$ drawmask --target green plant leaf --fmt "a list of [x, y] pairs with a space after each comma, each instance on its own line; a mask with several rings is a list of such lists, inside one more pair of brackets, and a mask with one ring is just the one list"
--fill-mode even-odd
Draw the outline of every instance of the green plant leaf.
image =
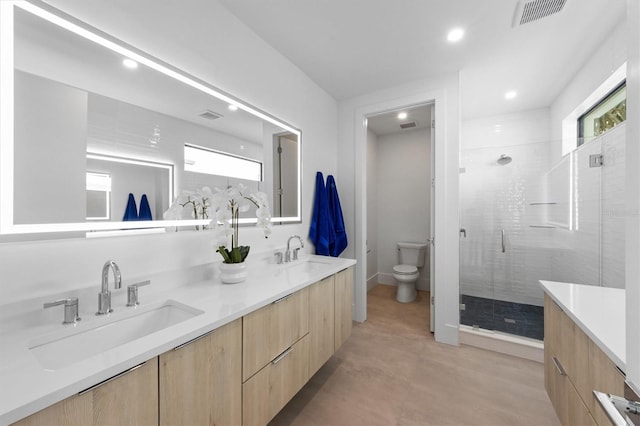
[[250, 250], [250, 246], [240, 246], [239, 249], [240, 249], [242, 262], [245, 260], [248, 255]]
[[241, 263], [245, 260], [248, 255], [250, 250], [250, 246], [238, 246], [240, 247], [235, 247], [230, 251], [223, 247], [219, 248], [219, 253], [222, 248], [225, 253], [223, 256], [225, 259], [225, 263]]
[[236, 263], [232, 261], [229, 251], [223, 246], [219, 246], [217, 250], [216, 250], [223, 258], [225, 263]]

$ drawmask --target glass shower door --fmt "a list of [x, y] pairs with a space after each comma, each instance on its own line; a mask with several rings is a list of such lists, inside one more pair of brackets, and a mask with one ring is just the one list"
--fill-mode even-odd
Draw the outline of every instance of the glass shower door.
[[462, 166], [460, 180], [461, 229], [460, 238], [460, 321], [462, 325], [523, 336], [535, 339], [543, 339], [543, 293], [538, 283], [538, 279], [549, 279], [551, 228], [545, 220], [547, 203], [545, 194], [544, 173], [549, 167], [549, 142], [462, 150]]

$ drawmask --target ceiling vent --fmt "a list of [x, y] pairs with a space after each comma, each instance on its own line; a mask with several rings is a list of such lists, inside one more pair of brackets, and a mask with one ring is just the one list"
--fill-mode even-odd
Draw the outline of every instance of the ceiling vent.
[[562, 10], [567, 0], [532, 0], [530, 1], [520, 1], [517, 6], [513, 24], [514, 27], [526, 24], [534, 21], [539, 20], [559, 12]]
[[223, 115], [222, 115], [210, 110], [205, 110], [198, 115], [204, 119], [213, 120], [223, 117]]
[[417, 123], [414, 121], [409, 122], [401, 123], [400, 126], [402, 129], [406, 129], [416, 127]]

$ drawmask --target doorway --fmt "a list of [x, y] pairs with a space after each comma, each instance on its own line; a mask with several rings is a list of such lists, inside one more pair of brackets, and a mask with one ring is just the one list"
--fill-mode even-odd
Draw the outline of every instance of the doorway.
[[[432, 269], [431, 255], [432, 227], [432, 184], [433, 116], [434, 102], [412, 105], [382, 112], [375, 112], [366, 116], [367, 122], [366, 164], [367, 198], [366, 202], [367, 220], [366, 243], [366, 273], [367, 293], [377, 285], [397, 286], [393, 268], [400, 263], [397, 242], [421, 243], [426, 245], [425, 255], [420, 258], [424, 265], [419, 265], [417, 282], [409, 286], [419, 291], [417, 299], [426, 311], [430, 311], [429, 295], [433, 294], [431, 273]], [[396, 292], [394, 288], [384, 292], [394, 299]], [[424, 327], [433, 332], [433, 318]]]

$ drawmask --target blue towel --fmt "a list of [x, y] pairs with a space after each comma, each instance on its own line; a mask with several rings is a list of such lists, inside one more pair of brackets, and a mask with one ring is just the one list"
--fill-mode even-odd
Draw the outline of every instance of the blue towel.
[[334, 230], [329, 209], [328, 199], [323, 176], [321, 172], [317, 172], [316, 177], [316, 183], [314, 205], [309, 234], [309, 238], [315, 246], [317, 255], [330, 255], [329, 248], [335, 241]]
[[146, 194], [143, 194], [141, 199], [139, 212], [138, 216], [138, 220], [153, 220], [151, 211], [148, 200]]
[[333, 175], [328, 175], [326, 184], [329, 208], [330, 215], [334, 230], [335, 239], [334, 243], [329, 245], [330, 256], [337, 257], [344, 251], [348, 244], [346, 231], [336, 184]]
[[132, 193], [129, 193], [128, 198], [128, 200], [123, 218], [122, 220], [125, 221], [133, 221], [138, 220], [138, 213], [136, 204], [135, 199]]

